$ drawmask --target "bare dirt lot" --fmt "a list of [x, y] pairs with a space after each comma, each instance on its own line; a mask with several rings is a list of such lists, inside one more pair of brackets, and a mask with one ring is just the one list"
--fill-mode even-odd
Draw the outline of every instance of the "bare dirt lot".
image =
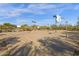
[[54, 32], [56, 31], [42, 30], [32, 30], [34, 31], [30, 31], [16, 32], [12, 32], [0, 33], [0, 43], [1, 41], [0, 46], [0, 55], [15, 56], [62, 56], [66, 55], [64, 56], [69, 56], [74, 54], [74, 50], [79, 50], [79, 32], [77, 31], [69, 31], [67, 32], [68, 36], [66, 39], [66, 32], [64, 31], [60, 31]]

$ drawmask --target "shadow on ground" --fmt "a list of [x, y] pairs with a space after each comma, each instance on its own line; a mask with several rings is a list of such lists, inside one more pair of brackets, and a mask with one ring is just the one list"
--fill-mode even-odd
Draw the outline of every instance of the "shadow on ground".
[[32, 48], [32, 45], [29, 43], [25, 43], [27, 44], [24, 44], [20, 47], [15, 48], [13, 51], [10, 51], [9, 56], [28, 56]]
[[[73, 31], [71, 32], [70, 30], [69, 32], [65, 32], [62, 34], [66, 34], [67, 33], [69, 39], [73, 39], [71, 40], [75, 41], [79, 42], [79, 31]], [[62, 35], [60, 36], [65, 37], [67, 36], [62, 36]]]
[[4, 47], [8, 45], [8, 44], [12, 44], [13, 45], [17, 43], [18, 42], [20, 41], [16, 39], [19, 39], [19, 37], [6, 37], [8, 38], [0, 39], [0, 47]]
[[60, 38], [51, 38], [47, 37], [43, 39], [41, 39], [38, 41], [42, 44], [41, 45], [45, 47], [45, 49], [47, 49], [51, 52], [50, 55], [57, 55], [55, 56], [60, 55], [60, 56], [67, 55], [73, 55], [75, 49], [74, 46], [72, 46], [66, 42], [61, 41]]

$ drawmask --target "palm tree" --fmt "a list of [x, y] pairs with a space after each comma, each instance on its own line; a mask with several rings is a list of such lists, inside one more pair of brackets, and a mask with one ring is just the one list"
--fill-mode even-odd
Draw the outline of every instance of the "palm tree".
[[33, 29], [36, 29], [37, 26], [35, 25], [36, 23], [37, 22], [33, 20], [33, 22], [32, 20], [33, 26], [32, 25]]
[[32, 23], [36, 23], [36, 21], [32, 21]]
[[56, 21], [57, 17], [56, 15], [52, 16], [55, 18], [55, 31], [56, 33], [57, 23], [57, 19]]
[[57, 17], [56, 15], [52, 16], [55, 18], [55, 23], [57, 23], [57, 19], [56, 21]]
[[61, 23], [61, 19], [62, 19], [60, 15], [55, 15], [53, 16], [55, 19], [55, 25], [57, 25], [60, 21]]

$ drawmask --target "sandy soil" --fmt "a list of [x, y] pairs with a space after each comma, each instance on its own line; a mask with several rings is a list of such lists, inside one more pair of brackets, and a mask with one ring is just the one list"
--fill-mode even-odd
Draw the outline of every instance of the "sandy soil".
[[[9, 44], [7, 46], [5, 46], [6, 48], [5, 48], [0, 51], [0, 55], [73, 55], [73, 52], [75, 49], [79, 49], [79, 32], [76, 32], [74, 33], [74, 32], [68, 32], [68, 37], [66, 38], [66, 34], [65, 31], [57, 31], [56, 33], [55, 31], [42, 30], [40, 31], [40, 30], [36, 30], [36, 31], [33, 30], [33, 31], [24, 31], [24, 32], [6, 32], [6, 33], [0, 33], [0, 40], [9, 39], [12, 40], [12, 38], [18, 40], [18, 42], [16, 42], [14, 41], [15, 43], [12, 44]], [[29, 42], [29, 46], [31, 44], [31, 50], [29, 49], [28, 50], [30, 50], [30, 52], [28, 52], [28, 54], [26, 54], [24, 51], [26, 51], [27, 49], [26, 47], [23, 51], [21, 50], [21, 51], [19, 50], [20, 52], [17, 53], [16, 51], [18, 51], [18, 49], [20, 49], [22, 47], [22, 48], [25, 47], [26, 45], [28, 45]], [[45, 40], [45, 43], [44, 43], [45, 45], [42, 45], [43, 43], [39, 42], [39, 40], [42, 40], [43, 41]], [[46, 40], [46, 39], [42, 40], [42, 38], [47, 37], [51, 38], [51, 39], [48, 39]], [[39, 50], [37, 53], [37, 54], [34, 51], [37, 51], [37, 47], [39, 49], [41, 48], [42, 50]], [[10, 54], [6, 54], [7, 52], [10, 51]], [[51, 48], [49, 48], [51, 44], [52, 46]], [[25, 54], [22, 54], [22, 52], [24, 52]], [[13, 52], [11, 50], [13, 50]], [[39, 51], [41, 51], [40, 53]], [[53, 46], [56, 45], [56, 46]], [[56, 49], [53, 49], [56, 48]], [[60, 48], [62, 48], [60, 49]], [[59, 49], [57, 50], [57, 49]], [[51, 39], [52, 39], [52, 40]], [[50, 41], [49, 41], [50, 40]], [[47, 42], [46, 42], [47, 41]], [[22, 52], [21, 51], [22, 51]], [[46, 51], [46, 52], [45, 52]], [[52, 53], [51, 52], [52, 52]]]

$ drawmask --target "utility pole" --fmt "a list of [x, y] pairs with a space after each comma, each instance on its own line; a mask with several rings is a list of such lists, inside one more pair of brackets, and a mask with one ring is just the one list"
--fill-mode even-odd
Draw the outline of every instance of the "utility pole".
[[79, 24], [79, 19], [78, 17], [76, 28], [76, 32], [78, 30]]
[[57, 32], [57, 23], [58, 23], [55, 19], [55, 32]]
[[68, 22], [67, 20], [66, 23], [66, 38], [68, 38], [68, 34], [67, 32], [68, 28], [67, 30]]

